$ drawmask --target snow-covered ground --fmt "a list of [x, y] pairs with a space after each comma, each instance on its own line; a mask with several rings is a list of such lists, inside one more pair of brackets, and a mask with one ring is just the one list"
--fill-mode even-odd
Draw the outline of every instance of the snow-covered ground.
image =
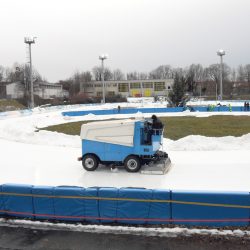
[[[84, 120], [106, 119], [115, 116], [96, 116], [92, 114], [80, 117], [62, 117], [61, 112], [67, 110], [105, 109], [116, 108], [118, 104], [106, 104], [104, 105], [84, 105], [44, 108], [37, 108], [32, 112], [9, 112], [0, 118], [0, 146], [1, 150], [0, 183], [22, 183], [38, 185], [70, 185], [87, 187], [92, 186], [137, 187], [195, 190], [230, 191], [250, 191], [250, 160], [249, 156], [250, 150], [250, 134], [239, 137], [208, 138], [201, 136], [188, 136], [176, 141], [164, 139], [164, 148], [169, 154], [173, 164], [169, 172], [165, 175], [146, 175], [138, 173], [127, 173], [123, 168], [119, 168], [117, 172], [111, 172], [109, 168], [101, 167], [94, 172], [88, 172], [83, 169], [80, 162], [76, 161], [77, 157], [81, 155], [81, 144], [80, 137], [45, 131], [36, 132], [38, 128], [45, 127], [51, 125]], [[202, 117], [216, 114], [217, 113], [183, 112], [181, 113], [165, 113], [164, 116], [193, 116]], [[165, 103], [149, 103], [143, 102], [144, 106], [150, 107], [154, 106], [158, 107], [165, 106]], [[133, 116], [140, 117], [144, 114], [138, 113], [134, 115], [116, 115], [116, 118], [125, 118]], [[236, 113], [228, 112], [220, 114], [231, 115], [249, 115], [249, 113], [241, 112]], [[120, 106], [141, 106], [141, 103], [124, 103]]]

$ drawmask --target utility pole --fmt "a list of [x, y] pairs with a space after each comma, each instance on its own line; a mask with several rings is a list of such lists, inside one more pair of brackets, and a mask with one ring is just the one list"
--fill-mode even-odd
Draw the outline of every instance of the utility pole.
[[34, 44], [35, 42], [36, 37], [31, 38], [29, 37], [25, 37], [24, 40], [25, 43], [28, 44], [29, 48], [29, 62], [30, 68], [29, 72], [30, 84], [30, 108], [34, 108], [34, 94], [33, 81], [32, 64], [31, 48], [31, 44]]
[[102, 102], [105, 104], [105, 90], [104, 75], [104, 60], [108, 58], [108, 55], [104, 54], [103, 54], [99, 56], [99, 58], [101, 61], [102, 72], [101, 73], [102, 86], [103, 90], [102, 92], [103, 96]]
[[225, 51], [221, 49], [222, 50], [217, 51], [217, 55], [220, 56], [220, 99], [223, 100], [223, 56], [225, 55]]

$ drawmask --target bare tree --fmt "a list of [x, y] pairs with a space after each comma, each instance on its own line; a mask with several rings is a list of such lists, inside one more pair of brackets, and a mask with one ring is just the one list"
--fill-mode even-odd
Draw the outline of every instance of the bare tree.
[[[216, 82], [219, 83], [220, 75], [220, 64], [213, 64], [206, 68], [205, 69], [205, 76], [206, 80], [211, 80]], [[222, 76], [224, 81], [229, 81], [229, 76], [230, 78], [231, 71], [230, 67], [226, 64], [223, 64], [223, 69]]]
[[235, 82], [237, 78], [237, 75], [236, 70], [237, 69], [233, 68], [231, 70], [231, 75], [230, 80], [233, 82]]
[[187, 91], [193, 93], [197, 91], [197, 83], [203, 81], [204, 77], [204, 71], [202, 65], [198, 64], [193, 64], [189, 66], [189, 67], [186, 71], [185, 75], [187, 86]]
[[0, 83], [4, 78], [4, 71], [5, 71], [4, 67], [0, 65]]
[[204, 80], [204, 70], [201, 64], [193, 64], [191, 65], [190, 66], [188, 70], [188, 74], [191, 75], [193, 76], [191, 77], [195, 80], [193, 81], [200, 82]]
[[[101, 81], [102, 67], [98, 66], [95, 66], [92, 71], [93, 71], [94, 79], [97, 81]], [[105, 81], [110, 80], [113, 78], [113, 75], [110, 69], [108, 68], [104, 68], [104, 79]]]
[[237, 81], [241, 81], [242, 82], [246, 80], [246, 76], [245, 67], [244, 67], [241, 65], [239, 65], [237, 69]]
[[220, 65], [218, 64], [213, 64], [211, 65], [204, 70], [206, 80], [209, 81], [213, 81], [219, 83], [220, 75]]
[[144, 80], [149, 79], [148, 73], [143, 72], [139, 72], [135, 71], [133, 72], [131, 72], [127, 73], [127, 80]]
[[158, 67], [157, 68], [150, 72], [149, 77], [151, 79], [166, 79], [173, 78], [173, 71], [170, 65], [162, 65]]
[[139, 80], [139, 73], [136, 71], [132, 72], [127, 73], [127, 80]]
[[250, 83], [250, 64], [249, 64], [245, 65], [246, 78], [248, 83]]
[[125, 80], [125, 76], [121, 70], [119, 69], [115, 69], [113, 72], [113, 80], [118, 80], [116, 81]]
[[140, 80], [144, 80], [148, 79], [148, 73], [140, 72], [138, 75], [138, 79]]
[[80, 73], [79, 77], [80, 79], [80, 83], [78, 84], [81, 84], [83, 86], [84, 90], [85, 93], [85, 88], [87, 83], [89, 83], [92, 79], [92, 75], [90, 71], [88, 71]]

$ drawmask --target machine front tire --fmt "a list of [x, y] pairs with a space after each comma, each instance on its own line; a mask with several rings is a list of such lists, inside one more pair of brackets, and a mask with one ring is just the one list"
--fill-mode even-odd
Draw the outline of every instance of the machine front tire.
[[124, 164], [125, 169], [129, 172], [137, 172], [139, 171], [141, 167], [141, 163], [139, 157], [131, 155], [132, 156], [129, 156], [125, 159]]
[[82, 164], [84, 169], [88, 171], [95, 171], [97, 168], [99, 164], [99, 161], [96, 156], [91, 154], [88, 154], [84, 156], [82, 160]]

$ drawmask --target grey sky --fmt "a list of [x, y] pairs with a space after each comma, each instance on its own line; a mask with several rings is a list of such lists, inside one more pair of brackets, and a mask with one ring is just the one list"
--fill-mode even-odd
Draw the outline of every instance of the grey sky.
[[37, 36], [37, 41], [33, 48], [33, 57], [34, 65], [40, 74], [52, 82], [69, 77], [77, 70], [91, 70], [94, 66], [99, 64], [98, 55], [102, 53], [108, 53], [110, 58], [104, 63], [112, 69], [119, 68], [125, 72], [136, 70], [143, 72], [149, 71], [163, 64], [169, 64], [175, 67], [184, 67], [194, 63], [200, 63], [204, 66], [220, 61], [215, 52], [222, 47], [226, 51], [225, 62], [232, 67], [242, 64], [250, 63], [250, 34], [249, 30], [250, 20], [250, 0], [0, 0], [1, 45], [0, 50], [0, 65], [11, 66], [15, 62], [23, 63], [26, 59], [25, 46], [23, 40], [24, 36]]

